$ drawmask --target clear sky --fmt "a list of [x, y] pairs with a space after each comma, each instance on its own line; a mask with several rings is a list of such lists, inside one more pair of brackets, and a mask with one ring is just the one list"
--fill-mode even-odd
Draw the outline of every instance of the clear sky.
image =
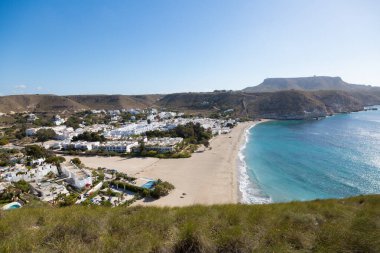
[[376, 0], [227, 0], [43, 0], [0, 0], [0, 94], [43, 93], [66, 94], [124, 94], [167, 93], [187, 91], [211, 91], [215, 89], [238, 89], [259, 84], [266, 77], [288, 77], [322, 75], [341, 76], [346, 82], [380, 85], [380, 1]]

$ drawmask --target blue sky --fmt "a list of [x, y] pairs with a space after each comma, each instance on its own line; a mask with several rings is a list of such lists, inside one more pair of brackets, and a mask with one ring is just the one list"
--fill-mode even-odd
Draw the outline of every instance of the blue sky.
[[131, 1], [103, 0], [16, 0], [0, 0], [0, 94], [43, 93], [66, 94], [126, 94], [167, 93], [189, 91], [211, 91], [215, 89], [238, 89], [259, 84], [266, 77], [288, 77], [322, 75], [340, 76], [348, 82], [380, 85], [380, 0], [264, 0], [260, 1], [248, 0], [135, 0]]

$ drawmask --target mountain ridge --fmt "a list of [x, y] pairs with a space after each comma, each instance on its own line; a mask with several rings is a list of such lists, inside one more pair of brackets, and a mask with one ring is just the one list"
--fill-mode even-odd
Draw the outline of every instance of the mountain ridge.
[[[16, 95], [0, 97], [0, 112], [5, 113], [12, 112], [63, 112], [80, 111], [92, 109], [125, 109], [138, 108], [142, 109], [152, 107], [204, 115], [208, 116], [222, 113], [229, 110], [229, 115], [235, 117], [242, 117], [250, 119], [262, 118], [279, 119], [303, 119], [323, 117], [337, 113], [358, 111], [363, 110], [365, 106], [380, 105], [380, 88], [371, 88], [355, 90], [327, 90], [307, 91], [294, 89], [271, 92], [220, 91], [210, 92], [199, 92], [177, 93], [162, 95], [158, 94], [144, 95], [71, 95], [67, 96], [49, 95]], [[340, 82], [341, 78], [335, 78], [336, 82]]]
[[306, 91], [329, 90], [357, 91], [364, 91], [378, 88], [373, 86], [358, 84], [353, 84], [343, 81], [341, 77], [319, 76], [314, 76], [310, 77], [304, 77], [282, 78], [266, 78], [260, 85], [248, 87], [242, 90], [244, 92], [274, 92], [284, 90], [302, 90]]

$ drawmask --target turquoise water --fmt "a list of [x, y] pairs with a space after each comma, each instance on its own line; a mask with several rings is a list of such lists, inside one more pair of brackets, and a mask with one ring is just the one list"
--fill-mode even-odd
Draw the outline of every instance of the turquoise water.
[[240, 189], [242, 191], [243, 201], [250, 203], [283, 202], [295, 200], [308, 200], [326, 198], [339, 198], [362, 194], [380, 193], [380, 106], [379, 110], [337, 115], [322, 120], [298, 121], [276, 121], [260, 124], [250, 129], [247, 137], [248, 141], [245, 148], [242, 152], [243, 162], [246, 166], [242, 173]]
[[148, 182], [141, 186], [141, 187], [146, 189], [150, 189], [154, 186], [156, 182], [154, 181], [148, 181]]
[[21, 207], [18, 205], [13, 205], [8, 208], [9, 209], [16, 209]]

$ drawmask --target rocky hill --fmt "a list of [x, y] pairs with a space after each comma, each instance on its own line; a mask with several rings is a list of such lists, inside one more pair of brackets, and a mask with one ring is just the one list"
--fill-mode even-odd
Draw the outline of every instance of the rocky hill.
[[268, 78], [264, 80], [264, 82], [256, 86], [250, 87], [243, 89], [244, 92], [273, 92], [287, 90], [302, 90], [306, 91], [329, 90], [357, 91], [366, 91], [372, 88], [371, 86], [352, 84], [346, 83], [339, 77], [317, 76], [311, 77], [285, 78]]
[[157, 104], [161, 107], [176, 110], [200, 112], [221, 112], [233, 109], [233, 115], [240, 117], [259, 118], [286, 119], [300, 119], [320, 117], [336, 113], [357, 111], [362, 110], [366, 105], [380, 104], [380, 95], [373, 94], [370, 100], [364, 93], [353, 93], [342, 91], [319, 91], [311, 92], [292, 90], [284, 91], [260, 93], [230, 92], [198, 93], [188, 93], [172, 94], [164, 96]]

